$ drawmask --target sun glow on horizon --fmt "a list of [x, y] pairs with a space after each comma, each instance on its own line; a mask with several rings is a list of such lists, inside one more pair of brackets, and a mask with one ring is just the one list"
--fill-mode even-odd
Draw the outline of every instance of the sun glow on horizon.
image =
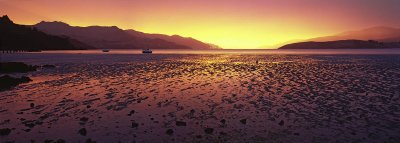
[[[96, 1], [89, 0], [83, 1], [74, 0], [64, 1], [40, 0], [23, 1], [5, 0], [0, 0], [0, 14], [9, 16], [18, 24], [35, 24], [41, 21], [61, 21], [74, 26], [89, 26], [93, 25], [106, 26], [116, 26], [122, 29], [132, 29], [147, 33], [155, 33], [171, 35], [177, 35], [194, 38], [203, 42], [215, 44], [223, 48], [235, 49], [258, 48], [264, 47], [275, 48], [279, 45], [289, 41], [307, 39], [339, 33], [345, 31], [380, 25], [400, 25], [399, 14], [394, 13], [400, 9], [400, 1], [388, 0], [382, 8], [383, 3], [373, 0], [358, 0], [350, 1], [340, 0], [333, 2], [314, 0], [255, 0], [251, 2], [238, 0], [227, 0], [213, 1], [209, 0], [197, 1], [175, 0], [166, 1], [162, 0], [145, 0], [123, 1], [100, 0]], [[359, 1], [366, 3], [361, 6]]]

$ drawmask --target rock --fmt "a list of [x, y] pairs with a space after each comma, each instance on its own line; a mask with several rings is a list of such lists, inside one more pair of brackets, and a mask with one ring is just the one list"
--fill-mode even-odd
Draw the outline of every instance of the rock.
[[62, 139], [59, 139], [55, 142], [58, 143], [66, 143], [66, 141]]
[[26, 63], [18, 62], [1, 62], [0, 65], [0, 73], [24, 73], [32, 71], [36, 71], [37, 67], [38, 66], [33, 66], [25, 64]]
[[32, 122], [27, 122], [23, 124], [26, 125], [24, 126], [31, 128], [32, 128], [36, 125]]
[[78, 124], [82, 125], [86, 124], [86, 122], [90, 119], [86, 117], [81, 117], [80, 119], [80, 123]]
[[0, 91], [7, 90], [20, 84], [25, 83], [32, 81], [29, 77], [22, 76], [21, 78], [16, 78], [6, 75], [5, 76], [1, 76], [0, 79]]
[[223, 124], [227, 123], [226, 122], [226, 121], [227, 120], [223, 119], [219, 121]]
[[93, 140], [89, 138], [89, 139], [86, 140], [85, 143], [95, 143], [97, 142]]
[[11, 129], [7, 128], [2, 128], [4, 129], [0, 129], [0, 136], [5, 136], [10, 134], [11, 133]]
[[284, 125], [284, 121], [282, 119], [279, 123], [280, 126], [283, 126]]
[[187, 125], [186, 122], [180, 121], [176, 121], [176, 126], [186, 126]]
[[86, 117], [83, 117], [79, 119], [81, 120], [79, 121], [84, 122], [86, 122], [90, 119]]
[[138, 123], [132, 122], [131, 128], [132, 126], [132, 128], [136, 128], [140, 125]]
[[46, 64], [46, 65], [41, 66], [44, 68], [55, 68], [57, 66], [51, 65]]
[[246, 124], [247, 123], [247, 119], [242, 119], [239, 121], [243, 124]]
[[133, 115], [135, 112], [135, 110], [131, 110], [129, 114], [127, 115], [129, 116]]
[[87, 135], [87, 130], [84, 128], [82, 128], [78, 131], [80, 135], [85, 136]]
[[34, 108], [35, 104], [34, 103], [30, 103], [30, 107], [33, 108]]
[[166, 132], [166, 134], [171, 135], [175, 132], [171, 129], [168, 129]]
[[214, 130], [213, 128], [207, 128], [204, 130], [206, 134], [212, 134]]

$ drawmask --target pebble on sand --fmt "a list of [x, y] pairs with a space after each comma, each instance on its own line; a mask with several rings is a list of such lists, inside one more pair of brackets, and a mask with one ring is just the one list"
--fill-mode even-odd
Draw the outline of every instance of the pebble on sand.
[[227, 123], [226, 122], [226, 121], [227, 120], [223, 119], [219, 121], [223, 124]]
[[279, 123], [280, 126], [283, 126], [284, 125], [284, 121], [282, 119]]
[[205, 131], [205, 133], [210, 134], [212, 134], [214, 130], [213, 128], [207, 128], [203, 131]]
[[49, 65], [48, 64], [41, 66], [44, 68], [55, 68], [57, 66], [53, 65]]
[[11, 133], [11, 129], [7, 128], [3, 128], [5, 129], [0, 129], [0, 136], [5, 136], [10, 134]]
[[246, 124], [247, 123], [247, 119], [242, 119], [239, 121], [243, 124]]
[[180, 121], [176, 121], [176, 126], [186, 126], [187, 125], [186, 122]]
[[85, 136], [87, 135], [87, 130], [84, 128], [82, 128], [78, 131], [80, 135]]
[[135, 110], [131, 110], [129, 114], [127, 115], [129, 116], [133, 115], [135, 112]]
[[133, 121], [131, 126], [132, 128], [136, 128], [140, 125], [138, 123], [134, 122]]
[[175, 132], [171, 129], [168, 129], [166, 132], [166, 134], [171, 135]]
[[89, 138], [90, 139], [87, 139], [85, 143], [95, 143], [97, 142], [93, 140]]
[[80, 120], [82, 122], [86, 122], [90, 119], [89, 118], [85, 117], [81, 117]]

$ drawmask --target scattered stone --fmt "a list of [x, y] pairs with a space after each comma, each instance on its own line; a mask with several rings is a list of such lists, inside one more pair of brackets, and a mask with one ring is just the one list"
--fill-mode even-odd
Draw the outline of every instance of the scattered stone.
[[135, 110], [131, 110], [129, 114], [127, 115], [129, 116], [133, 115], [135, 112]]
[[280, 126], [283, 126], [284, 125], [284, 121], [282, 119], [279, 123]]
[[18, 62], [1, 62], [0, 65], [0, 73], [24, 73], [32, 71], [36, 71], [37, 67], [38, 66], [33, 66], [25, 64], [26, 63]]
[[79, 121], [84, 122], [86, 122], [90, 119], [86, 117], [83, 117], [79, 119], [81, 120]]
[[227, 120], [223, 119], [219, 121], [223, 124], [227, 123], [226, 122], [226, 121]]
[[36, 125], [32, 122], [25, 122], [24, 125], [27, 127], [32, 128]]
[[176, 121], [176, 126], [186, 126], [187, 125], [186, 122], [180, 121]]
[[10, 134], [11, 133], [11, 129], [7, 128], [2, 128], [4, 129], [0, 129], [0, 136], [5, 136]]
[[23, 131], [28, 132], [32, 131], [30, 130], [32, 129], [23, 129]]
[[5, 76], [1, 76], [0, 79], [0, 91], [11, 89], [11, 88], [23, 83], [26, 83], [32, 81], [29, 77], [22, 76], [21, 78], [16, 78], [6, 75]]
[[93, 140], [89, 138], [89, 139], [86, 140], [85, 143], [95, 143], [97, 142]]
[[132, 128], [136, 128], [140, 125], [138, 123], [134, 122], [133, 121], [131, 126]]
[[171, 129], [168, 129], [166, 132], [166, 134], [171, 135], [175, 132]]
[[55, 68], [57, 66], [53, 65], [49, 65], [48, 64], [41, 66], [44, 68]]
[[212, 134], [214, 130], [213, 128], [207, 128], [203, 131], [205, 131], [205, 133], [210, 134]]
[[84, 128], [82, 128], [78, 131], [80, 135], [85, 136], [87, 135], [87, 130]]
[[242, 119], [239, 121], [243, 124], [246, 124], [247, 123], [247, 119]]
[[58, 143], [66, 143], [66, 141], [62, 139], [59, 139], [55, 142]]

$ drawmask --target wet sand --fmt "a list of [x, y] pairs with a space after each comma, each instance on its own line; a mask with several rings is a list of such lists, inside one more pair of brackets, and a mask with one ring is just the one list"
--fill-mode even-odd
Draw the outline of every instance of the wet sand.
[[33, 141], [37, 142], [64, 140], [68, 142], [85, 142], [89, 140], [100, 142], [307, 142], [400, 142], [400, 56], [396, 55], [255, 55], [226, 54], [168, 55], [90, 55], [60, 56], [58, 60], [51, 60], [58, 55], [41, 55], [40, 61], [35, 57], [24, 56], [11, 58], [6, 56], [6, 60], [20, 61], [32, 64], [54, 64], [57, 68], [49, 69], [42, 69], [38, 71], [19, 75], [29, 76], [33, 81], [19, 86], [11, 90], [0, 92], [0, 129], [11, 129], [10, 134], [1, 136], [0, 141], [28, 142]]

